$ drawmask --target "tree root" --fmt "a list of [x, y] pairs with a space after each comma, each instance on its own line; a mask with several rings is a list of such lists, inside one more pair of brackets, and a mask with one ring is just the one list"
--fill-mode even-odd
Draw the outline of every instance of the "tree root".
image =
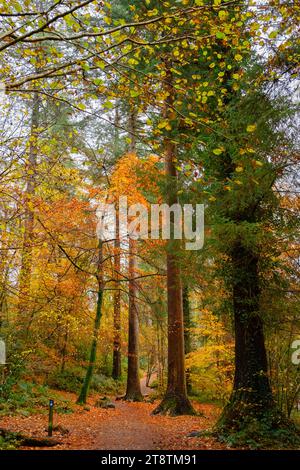
[[144, 401], [144, 398], [142, 394], [138, 392], [128, 392], [130, 393], [126, 393], [121, 399], [125, 401], [134, 402], [140, 402]]
[[158, 414], [171, 416], [190, 415], [195, 415], [197, 414], [189, 400], [189, 399], [183, 396], [178, 396], [174, 394], [170, 395], [167, 394], [157, 408], [153, 410], [152, 415]]

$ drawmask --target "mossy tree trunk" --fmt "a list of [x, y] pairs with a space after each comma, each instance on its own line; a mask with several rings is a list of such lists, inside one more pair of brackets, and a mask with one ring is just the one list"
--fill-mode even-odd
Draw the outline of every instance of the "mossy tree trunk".
[[235, 374], [232, 395], [218, 423], [220, 427], [230, 430], [239, 430], [244, 428], [253, 418], [257, 420], [264, 419], [269, 415], [271, 420], [278, 420], [278, 415], [275, 411], [275, 407], [268, 375], [268, 367], [263, 328], [263, 324], [260, 313], [258, 259], [251, 251], [238, 244], [232, 252], [231, 256], [232, 266], [232, 280], [233, 302], [235, 337]]
[[99, 240], [99, 244], [98, 265], [97, 275], [96, 275], [98, 287], [97, 300], [96, 313], [94, 323], [93, 335], [90, 352], [89, 359], [89, 363], [87, 368], [85, 377], [77, 402], [79, 404], [85, 404], [87, 399], [88, 394], [91, 382], [96, 361], [97, 353], [98, 338], [100, 327], [102, 314], [103, 294], [103, 268], [102, 264], [103, 260], [103, 244], [101, 240]]

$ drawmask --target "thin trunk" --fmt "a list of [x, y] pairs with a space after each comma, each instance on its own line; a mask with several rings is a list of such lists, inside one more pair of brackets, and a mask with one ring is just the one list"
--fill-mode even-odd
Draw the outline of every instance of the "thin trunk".
[[152, 350], [149, 354], [147, 358], [147, 367], [146, 382], [146, 386], [148, 387], [150, 383], [152, 375], [154, 370], [155, 360], [155, 351]]
[[24, 208], [24, 229], [23, 244], [21, 258], [21, 265], [19, 277], [19, 299], [18, 310], [20, 322], [22, 326], [22, 334], [28, 335], [29, 330], [32, 320], [32, 309], [30, 306], [30, 299], [31, 279], [33, 256], [33, 247], [34, 213], [32, 207], [36, 183], [37, 151], [37, 143], [39, 120], [40, 96], [34, 92], [32, 113], [28, 162], [27, 161], [26, 174], [27, 182], [25, 191]]
[[143, 396], [141, 392], [139, 373], [139, 345], [138, 343], [139, 333], [138, 314], [136, 302], [136, 284], [134, 280], [136, 269], [135, 241], [130, 238], [129, 241], [129, 313], [128, 349], [128, 366], [127, 385], [126, 394], [124, 398], [126, 400], [135, 401], [139, 401], [143, 400]]
[[93, 337], [90, 352], [90, 357], [88, 366], [85, 377], [80, 394], [77, 401], [78, 404], [85, 404], [87, 399], [88, 394], [91, 382], [96, 361], [98, 340], [98, 336], [100, 328], [102, 314], [103, 292], [103, 268], [102, 264], [103, 260], [103, 245], [101, 240], [99, 240], [99, 246], [98, 271], [97, 276], [98, 288], [97, 301], [96, 314], [94, 324]]
[[136, 151], [136, 136], [137, 126], [136, 111], [134, 106], [131, 106], [131, 108], [129, 114], [129, 122], [128, 124], [130, 137], [129, 152], [131, 152], [135, 153]]
[[161, 340], [160, 323], [157, 319], [157, 329], [156, 327], [157, 335], [157, 349], [158, 369], [158, 378], [157, 376], [158, 382], [158, 387], [159, 391], [163, 390], [163, 354]]
[[[194, 414], [193, 408], [188, 398], [187, 393], [185, 371], [184, 342], [184, 330], [181, 274], [179, 256], [181, 245], [180, 240], [174, 239], [174, 214], [171, 212], [171, 236], [167, 248], [167, 292], [168, 314], [168, 382], [165, 396], [159, 406], [154, 410], [154, 414], [160, 413], [173, 415]], [[171, 206], [178, 202], [177, 189], [177, 173], [175, 165], [176, 153], [176, 145], [171, 139], [166, 137], [165, 140], [165, 170], [168, 181], [168, 190], [167, 203]], [[171, 120], [170, 115], [173, 111], [174, 93], [174, 89], [172, 85], [172, 73], [167, 65], [167, 72], [165, 81], [167, 84], [167, 91], [169, 95], [166, 102], [165, 114], [165, 118]]]
[[119, 224], [119, 209], [117, 203], [116, 212], [116, 230], [114, 248], [114, 276], [116, 279], [114, 295], [114, 305], [113, 320], [114, 328], [113, 351], [113, 360], [112, 377], [116, 380], [121, 378], [121, 292], [119, 288], [120, 264], [120, 247]]
[[69, 323], [67, 323], [64, 336], [64, 341], [62, 351], [62, 355], [61, 370], [62, 374], [65, 370], [66, 360], [68, 343], [69, 333]]
[[[187, 286], [184, 286], [182, 294], [183, 298], [183, 304], [184, 326], [184, 342], [185, 356], [192, 352], [191, 343], [191, 331], [190, 333], [191, 325], [190, 311], [189, 294], [189, 290]], [[190, 395], [192, 391], [192, 386], [189, 368], [186, 368], [186, 377], [187, 391]]]

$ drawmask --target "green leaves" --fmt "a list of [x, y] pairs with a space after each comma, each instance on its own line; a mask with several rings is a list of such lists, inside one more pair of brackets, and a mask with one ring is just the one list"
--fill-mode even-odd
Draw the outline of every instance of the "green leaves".
[[114, 105], [111, 101], [107, 100], [103, 103], [103, 107], [107, 109], [109, 109], [109, 110], [114, 108]]
[[224, 39], [226, 36], [223, 32], [219, 31], [216, 33], [216, 38], [219, 39]]

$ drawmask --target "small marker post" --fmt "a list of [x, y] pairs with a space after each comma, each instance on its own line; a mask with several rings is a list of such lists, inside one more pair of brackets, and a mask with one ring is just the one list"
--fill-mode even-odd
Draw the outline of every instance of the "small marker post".
[[52, 437], [53, 425], [53, 416], [54, 400], [50, 399], [49, 402], [49, 414], [48, 431], [48, 436], [51, 437]]

